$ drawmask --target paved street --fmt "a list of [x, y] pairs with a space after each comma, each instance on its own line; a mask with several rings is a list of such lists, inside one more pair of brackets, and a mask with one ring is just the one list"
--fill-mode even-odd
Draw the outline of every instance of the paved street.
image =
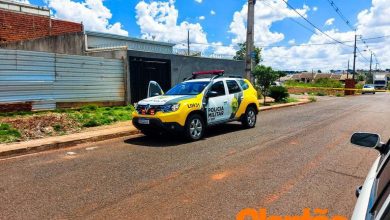
[[77, 147], [0, 160], [0, 219], [62, 219], [72, 218], [89, 219], [116, 218], [139, 219], [234, 219], [236, 214], [243, 208], [267, 208], [272, 215], [287, 215], [300, 214], [303, 208], [316, 208], [329, 209], [330, 215], [343, 215], [349, 217], [352, 213], [355, 201], [355, 187], [362, 184], [367, 173], [377, 154], [374, 150], [355, 147], [349, 144], [349, 138], [353, 132], [363, 130], [380, 133], [383, 137], [390, 138], [390, 94], [381, 94], [342, 98], [328, 98], [306, 105], [270, 111], [260, 113], [256, 129], [242, 130], [239, 124], [235, 123], [212, 128], [208, 131], [205, 139], [194, 143], [185, 143], [178, 141], [173, 137], [151, 140], [141, 135], [131, 138], [125, 138], [77, 146]]

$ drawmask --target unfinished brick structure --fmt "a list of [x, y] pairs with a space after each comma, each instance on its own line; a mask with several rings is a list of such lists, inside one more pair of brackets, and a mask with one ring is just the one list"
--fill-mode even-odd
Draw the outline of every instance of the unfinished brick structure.
[[[33, 13], [33, 10], [25, 10], [23, 11], [11, 10], [3, 8], [0, 8], [0, 43], [21, 41], [24, 40], [29, 40], [43, 37], [52, 36], [62, 35], [68, 33], [74, 33], [83, 31], [83, 24], [54, 19], [47, 15], [43, 15], [38, 13]], [[29, 6], [23, 6], [28, 9]], [[43, 8], [38, 10], [44, 10]]]

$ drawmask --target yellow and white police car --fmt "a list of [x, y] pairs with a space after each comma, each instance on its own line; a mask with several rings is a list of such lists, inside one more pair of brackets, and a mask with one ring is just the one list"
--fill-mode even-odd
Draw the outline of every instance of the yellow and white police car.
[[[160, 86], [156, 82], [150, 81], [148, 91], [148, 98], [142, 100], [135, 105], [136, 110], [133, 114], [133, 125], [146, 135], [154, 135], [163, 131], [183, 133], [188, 140], [195, 141], [202, 138], [206, 127], [233, 121], [241, 121], [245, 128], [251, 128], [255, 127], [257, 117], [260, 107], [257, 96], [257, 92], [249, 81], [245, 79], [237, 77], [224, 77], [224, 70], [212, 70], [214, 71], [196, 72], [192, 74], [192, 78], [176, 85], [164, 94]], [[200, 75], [213, 75], [213, 78], [199, 78]]]

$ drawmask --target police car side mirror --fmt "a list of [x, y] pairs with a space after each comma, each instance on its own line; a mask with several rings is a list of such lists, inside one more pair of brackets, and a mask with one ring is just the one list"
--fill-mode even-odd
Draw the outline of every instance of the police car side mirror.
[[206, 97], [208, 98], [213, 97], [215, 97], [219, 95], [218, 92], [210, 90], [206, 93]]
[[361, 132], [357, 133], [354, 133], [351, 138], [351, 143], [356, 145], [365, 147], [374, 148], [378, 148], [382, 147], [381, 139], [379, 135], [377, 134]]

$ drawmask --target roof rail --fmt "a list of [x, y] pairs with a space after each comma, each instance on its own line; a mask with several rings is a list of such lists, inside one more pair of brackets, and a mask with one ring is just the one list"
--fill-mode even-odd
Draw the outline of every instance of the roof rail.
[[225, 72], [224, 70], [212, 70], [208, 71], [194, 72], [192, 74], [192, 79], [196, 79], [198, 77], [196, 76], [203, 75], [210, 75], [223, 76]]
[[230, 75], [226, 77], [231, 78], [238, 78], [242, 79], [243, 77], [244, 76], [236, 75]]

